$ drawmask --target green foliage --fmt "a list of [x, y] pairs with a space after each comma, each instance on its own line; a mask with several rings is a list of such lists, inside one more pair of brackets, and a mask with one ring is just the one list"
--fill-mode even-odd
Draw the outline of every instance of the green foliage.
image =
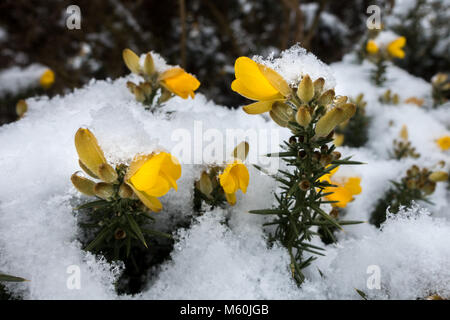
[[299, 286], [306, 278], [301, 270], [308, 266], [318, 255], [323, 255], [323, 248], [311, 244], [312, 237], [320, 235], [312, 228], [319, 225], [333, 240], [332, 228], [343, 229], [338, 221], [320, 208], [321, 204], [333, 202], [323, 200], [323, 188], [332, 186], [327, 182], [320, 182], [318, 179], [332, 170], [342, 164], [358, 164], [348, 159], [338, 160], [340, 153], [334, 152], [335, 146], [330, 147], [326, 145], [332, 141], [332, 134], [325, 138], [313, 139], [315, 133], [314, 126], [323, 112], [323, 107], [318, 107], [313, 115], [312, 120], [306, 129], [295, 122], [289, 122], [289, 127], [294, 135], [281, 146], [285, 151], [267, 156], [279, 156], [287, 165], [293, 169], [291, 172], [280, 170], [274, 178], [281, 184], [282, 193], [275, 195], [277, 202], [277, 208], [249, 211], [254, 214], [271, 215], [275, 219], [265, 225], [275, 226], [275, 231], [270, 234], [269, 241], [281, 243], [288, 251], [291, 258], [290, 266], [293, 278]]
[[406, 176], [399, 181], [401, 182], [391, 181], [392, 185], [390, 189], [385, 194], [383, 198], [379, 200], [374, 210], [371, 215], [370, 222], [378, 227], [386, 220], [386, 212], [389, 208], [389, 213], [397, 214], [401, 206], [410, 207], [413, 201], [423, 201], [430, 203], [426, 198], [435, 191], [436, 183], [428, 179], [431, 173], [427, 168], [419, 169], [417, 166], [413, 165], [407, 172]]
[[380, 58], [378, 59], [377, 59], [375, 63], [375, 67], [371, 71], [371, 79], [374, 84], [381, 87], [386, 80], [386, 75], [387, 63], [384, 59]]
[[[89, 252], [102, 254], [109, 261], [123, 261], [125, 265], [125, 272], [117, 285], [117, 291], [124, 293], [135, 293], [142, 289], [142, 278], [150, 267], [160, 263], [168, 258], [173, 246], [173, 240], [171, 235], [155, 230], [151, 226], [156, 220], [139, 199], [121, 198], [118, 194], [120, 185], [116, 183], [114, 194], [107, 200], [99, 199], [85, 203], [76, 208], [78, 216], [79, 226], [82, 231], [81, 241]], [[122, 166], [118, 166], [117, 172], [121, 182], [126, 169]]]

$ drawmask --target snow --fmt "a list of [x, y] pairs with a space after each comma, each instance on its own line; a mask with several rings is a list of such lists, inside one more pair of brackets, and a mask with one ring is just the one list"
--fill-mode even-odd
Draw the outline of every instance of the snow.
[[298, 45], [294, 45], [293, 47], [284, 51], [278, 56], [273, 53], [266, 58], [259, 56], [252, 57], [254, 60], [276, 70], [291, 86], [297, 86], [302, 77], [308, 74], [313, 81], [321, 77], [325, 79], [325, 90], [335, 87], [335, 81], [331, 69], [314, 55]]
[[[449, 190], [441, 183], [431, 198], [435, 206], [418, 203], [415, 207], [389, 219], [380, 231], [367, 223], [345, 227], [345, 232], [338, 233], [339, 243], [326, 247], [326, 256], [318, 258], [306, 271], [308, 280], [299, 289], [290, 278], [289, 259], [287, 251], [277, 245], [267, 248], [267, 234], [262, 225], [267, 218], [249, 214], [248, 210], [272, 207], [277, 186], [272, 178], [260, 173], [249, 164], [255, 163], [274, 169], [280, 165], [275, 158], [269, 161], [262, 154], [278, 151], [278, 144], [289, 136], [289, 131], [279, 128], [265, 116], [246, 115], [242, 110], [232, 110], [208, 101], [200, 92], [192, 99], [173, 98], [160, 110], [153, 113], [146, 111], [127, 89], [126, 82], [139, 80], [137, 74], [114, 80], [92, 81], [84, 87], [64, 96], [27, 98], [29, 110], [21, 120], [0, 127], [0, 164], [3, 174], [0, 184], [0, 270], [27, 278], [30, 282], [7, 285], [8, 289], [26, 299], [321, 299], [360, 299], [355, 287], [376, 299], [417, 299], [435, 293], [450, 297], [450, 253]], [[168, 150], [181, 160], [182, 176], [178, 183], [178, 192], [172, 191], [161, 199], [165, 209], [156, 215], [160, 229], [169, 230], [177, 221], [192, 216], [193, 184], [207, 165], [226, 162], [235, 145], [244, 139], [250, 142], [250, 153], [248, 158], [250, 181], [247, 194], [238, 193], [237, 204], [233, 207], [207, 212], [196, 219], [189, 228], [176, 231], [176, 245], [170, 260], [164, 263], [142, 292], [134, 296], [118, 296], [114, 289], [114, 283], [122, 269], [120, 264], [110, 265], [101, 258], [84, 252], [77, 240], [78, 228], [73, 209], [75, 203], [86, 200], [71, 185], [69, 176], [79, 168], [73, 139], [76, 131], [81, 125], [92, 130], [109, 161], [113, 163], [128, 161], [137, 153], [147, 153], [157, 150]], [[343, 61], [327, 66], [311, 54], [297, 46], [282, 53], [279, 57], [257, 58], [258, 61], [274, 68], [292, 85], [307, 73], [314, 79], [324, 77], [328, 86], [336, 88], [336, 94], [354, 97], [363, 91], [367, 102], [366, 113], [373, 118], [367, 146], [358, 149], [346, 147], [338, 148], [342, 154], [368, 164], [340, 168], [335, 177], [360, 176], [363, 191], [347, 208], [345, 219], [367, 221], [372, 208], [389, 187], [389, 180], [400, 178], [412, 163], [434, 168], [440, 160], [446, 161], [445, 170], [449, 169], [450, 153], [441, 151], [434, 141], [439, 137], [450, 133], [449, 105], [433, 110], [402, 102], [412, 96], [430, 100], [431, 85], [390, 64], [385, 87], [375, 88], [369, 80], [370, 63], [356, 64], [352, 56], [346, 56]], [[419, 159], [391, 160], [387, 154], [404, 123], [408, 126], [410, 139], [421, 155]], [[70, 290], [66, 285], [69, 266], [79, 266], [81, 273], [81, 289]], [[378, 266], [381, 271], [381, 289], [368, 289], [366, 283], [369, 276], [366, 269], [372, 265]], [[388, 88], [399, 94], [401, 103], [397, 105], [382, 105], [377, 98]], [[152, 52], [157, 68], [164, 68], [165, 62]], [[11, 83], [13, 76], [0, 83]], [[215, 147], [213, 137], [220, 141]], [[313, 242], [322, 245], [318, 238]]]
[[7, 94], [15, 94], [22, 91], [30, 88], [34, 88], [39, 86], [39, 80], [41, 76], [47, 68], [45, 66], [38, 64], [32, 64], [24, 68], [16, 67], [12, 67], [4, 70], [0, 72], [0, 96]]

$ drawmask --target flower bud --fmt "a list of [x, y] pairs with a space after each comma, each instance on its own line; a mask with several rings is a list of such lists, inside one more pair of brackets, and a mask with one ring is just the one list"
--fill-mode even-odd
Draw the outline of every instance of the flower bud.
[[437, 171], [431, 173], [428, 178], [430, 181], [437, 182], [447, 181], [449, 178], [449, 176], [447, 172], [441, 171]]
[[301, 100], [302, 102], [307, 103], [313, 98], [314, 94], [314, 88], [313, 83], [309, 75], [305, 75], [301, 81], [298, 87], [297, 91], [297, 95]]
[[203, 172], [199, 180], [196, 185], [198, 190], [208, 197], [210, 196], [213, 190], [212, 182], [209, 176], [206, 172]]
[[148, 97], [152, 94], [152, 87], [150, 83], [149, 82], [145, 82], [141, 84], [140, 87], [142, 90], [145, 96]]
[[303, 191], [307, 191], [309, 190], [311, 186], [309, 181], [308, 180], [304, 180], [299, 183], [299, 188]]
[[298, 110], [296, 114], [295, 118], [298, 124], [305, 128], [307, 128], [312, 119], [310, 114], [308, 110], [305, 106], [301, 106]]
[[114, 234], [115, 239], [117, 240], [121, 240], [125, 238], [126, 237], [126, 233], [125, 231], [121, 229], [117, 229]]
[[277, 101], [273, 104], [271, 112], [269, 113], [274, 122], [283, 127], [287, 127], [289, 121], [291, 121], [293, 115], [293, 111], [291, 107], [284, 103], [279, 101]]
[[327, 112], [325, 115], [320, 118], [316, 125], [315, 132], [315, 137], [325, 137], [330, 134], [339, 123], [340, 123], [344, 116], [344, 111], [342, 108], [336, 107]]
[[161, 95], [159, 99], [160, 104], [161, 103], [165, 102], [171, 98], [172, 97], [172, 93], [168, 90], [164, 88], [163, 89]]
[[323, 90], [325, 82], [324, 78], [320, 77], [321, 78], [316, 79], [313, 84], [314, 88], [314, 97], [316, 98], [320, 96]]
[[130, 91], [130, 92], [134, 94], [134, 91], [136, 87], [136, 84], [130, 81], [127, 81], [126, 85], [127, 87]]
[[344, 112], [342, 118], [339, 123], [340, 123], [344, 122], [348, 120], [355, 114], [356, 110], [356, 105], [352, 103], [347, 103], [339, 106]]
[[334, 90], [332, 89], [325, 91], [320, 97], [317, 102], [319, 106], [325, 106], [329, 104], [333, 101], [335, 94]]
[[335, 97], [334, 102], [335, 106], [339, 106], [347, 102], [348, 98], [347, 96], [337, 96], [339, 97]]
[[439, 73], [434, 76], [433, 76], [431, 80], [433, 84], [438, 85], [442, 84], [447, 81], [448, 77], [446, 74], [442, 73]]
[[429, 195], [433, 193], [434, 192], [436, 187], [436, 183], [434, 182], [428, 182], [423, 186], [422, 191], [426, 194], [424, 195]]
[[78, 161], [78, 162], [81, 169], [87, 174], [91, 177], [95, 179], [99, 179], [97, 175], [95, 174], [81, 162], [81, 160]]
[[98, 144], [96, 137], [92, 133], [89, 129], [80, 128], [75, 135], [75, 144], [79, 158], [79, 159], [89, 171], [95, 173], [93, 174], [98, 175], [98, 169], [100, 165], [106, 162], [103, 152]]
[[341, 153], [337, 151], [335, 151], [331, 154], [334, 162], [334, 160], [339, 160], [341, 157]]
[[107, 200], [108, 200], [114, 196], [114, 186], [111, 184], [103, 182], [99, 182], [101, 183], [96, 183], [94, 187], [94, 192], [96, 196], [102, 199]]
[[321, 166], [325, 167], [333, 161], [333, 159], [331, 155], [321, 155], [320, 160], [319, 162]]
[[119, 189], [118, 194], [120, 198], [128, 199], [133, 197], [134, 193], [130, 186], [129, 187], [126, 183], [122, 183]]
[[104, 163], [100, 165], [98, 171], [98, 175], [101, 180], [108, 183], [112, 183], [116, 181], [118, 177], [116, 170], [110, 165], [106, 163]]
[[138, 74], [140, 71], [139, 58], [132, 50], [128, 49], [124, 49], [123, 52], [123, 59], [126, 65], [131, 72]]
[[18, 101], [16, 105], [16, 114], [20, 117], [18, 118], [22, 118], [27, 111], [28, 109], [27, 103], [25, 102], [26, 101], [22, 99]]
[[400, 136], [404, 141], [408, 140], [408, 133], [407, 126], [405, 125], [403, 125], [401, 130], [400, 132]]
[[237, 145], [233, 151], [232, 156], [236, 159], [240, 159], [243, 163], [247, 157], [249, 150], [249, 144], [245, 141], [244, 141]]
[[398, 95], [399, 94], [394, 94], [392, 98], [392, 103], [396, 105], [399, 103], [400, 99]]
[[138, 86], [137, 85], [134, 89], [134, 93], [136, 100], [140, 102], [144, 102], [145, 100], [145, 95], [143, 90]]
[[149, 75], [149, 76], [153, 74], [155, 71], [154, 62], [151, 53], [147, 53], [145, 58], [144, 65], [144, 70], [145, 74]]
[[94, 190], [95, 182], [91, 180], [77, 175], [77, 173], [74, 173], [71, 177], [71, 179], [72, 183], [77, 190], [83, 194], [84, 194], [88, 196], [93, 196], [95, 195]]

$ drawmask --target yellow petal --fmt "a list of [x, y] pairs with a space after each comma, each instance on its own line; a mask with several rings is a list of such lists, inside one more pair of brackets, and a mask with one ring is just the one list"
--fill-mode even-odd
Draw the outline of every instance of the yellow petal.
[[366, 45], [366, 51], [370, 54], [374, 54], [378, 52], [378, 47], [375, 42], [376, 41], [370, 40], [369, 40]]
[[174, 67], [163, 72], [158, 78], [159, 81], [165, 80], [165, 79], [179, 76], [185, 72], [182, 68], [178, 67]]
[[362, 191], [362, 189], [360, 185], [361, 181], [361, 178], [357, 177], [350, 177], [347, 181], [344, 186], [352, 195], [356, 195], [361, 193]]
[[172, 68], [165, 72], [160, 76], [160, 80], [162, 85], [171, 92], [183, 98], [183, 99], [187, 99], [189, 96], [193, 98], [194, 96], [194, 91], [197, 90], [200, 85], [200, 83], [195, 77], [190, 74], [185, 72], [182, 68]]
[[449, 149], [450, 149], [450, 136], [443, 136], [437, 140], [437, 143], [441, 150], [445, 151]]
[[139, 191], [143, 192], [150, 196], [157, 197], [163, 196], [165, 194], [172, 188], [177, 189], [176, 180], [180, 178], [181, 174], [181, 166], [176, 158], [165, 152], [162, 152], [156, 155], [150, 155], [135, 158], [130, 166], [130, 168], [125, 178], [128, 181]]
[[235, 205], [236, 201], [236, 197], [235, 193], [225, 193], [225, 195], [227, 202], [231, 205]]
[[244, 164], [239, 160], [237, 160], [227, 165], [223, 173], [224, 174], [219, 175], [219, 181], [222, 187], [225, 192], [230, 194], [235, 193], [240, 188], [245, 194], [249, 183], [249, 175], [248, 170]]
[[250, 99], [257, 100], [272, 100], [275, 98], [282, 98], [283, 96], [268, 80], [261, 71], [257, 63], [246, 57], [239, 57], [235, 63], [235, 74], [237, 81], [232, 83], [232, 90], [237, 92], [242, 95], [247, 97], [250, 93]]
[[405, 54], [403, 50], [401, 49], [405, 46], [406, 42], [406, 38], [404, 37], [400, 37], [390, 43], [389, 44], [387, 48], [388, 53], [392, 56], [398, 58], [404, 58]]
[[[181, 166], [177, 158], [168, 153], [163, 153], [164, 155], [164, 159], [161, 168], [162, 172], [172, 181], [178, 180], [181, 176]], [[174, 185], [175, 190], [176, 188], [176, 183], [172, 182], [171, 181], [171, 185]]]
[[348, 202], [352, 201], [353, 197], [349, 190], [343, 187], [336, 187], [338, 188], [333, 188], [333, 194], [327, 196], [326, 198], [331, 201], [338, 201], [338, 203], [334, 203], [331, 205], [343, 208], [346, 207]]
[[239, 183], [239, 187], [242, 191], [245, 194], [249, 183], [249, 173], [247, 167], [243, 164], [238, 164], [232, 169], [236, 171], [236, 175], [238, 179]]
[[225, 168], [224, 172], [220, 175], [219, 176], [219, 180], [220, 184], [225, 192], [226, 193], [234, 193], [237, 191], [238, 187], [238, 181], [236, 181], [235, 177], [231, 174], [231, 170], [232, 166], [231, 167], [230, 165]]
[[124, 178], [125, 181], [128, 181], [141, 167], [146, 161], [153, 157], [154, 153], [150, 154], [146, 154], [144, 155], [140, 154], [135, 156], [132, 161]]
[[156, 183], [159, 176], [159, 173], [165, 156], [163, 152], [153, 156], [144, 163], [142, 165], [133, 176], [129, 179], [135, 188], [140, 191], [144, 191], [149, 189], [153, 187]]
[[265, 66], [261, 64], [257, 64], [259, 69], [263, 75], [274, 88], [285, 97], [289, 96], [290, 95], [292, 90], [291, 89], [288, 84], [281, 75], [279, 75], [276, 71], [269, 67]]
[[52, 70], [48, 69], [42, 74], [42, 75], [40, 79], [40, 84], [44, 89], [48, 89], [53, 85], [55, 78], [54, 72]]
[[75, 135], [75, 144], [77, 152], [79, 156], [80, 161], [93, 173], [98, 176], [99, 174], [99, 167], [106, 162], [103, 152], [99, 146], [96, 138], [89, 129], [80, 128]]
[[146, 207], [155, 212], [159, 212], [162, 208], [162, 205], [158, 198], [147, 195], [144, 193], [136, 189], [130, 184], [128, 184], [133, 190], [139, 199]]
[[153, 186], [148, 189], [144, 190], [139, 190], [149, 196], [156, 197], [160, 197], [166, 194], [170, 190], [171, 186], [168, 181], [168, 180], [161, 176], [155, 178], [155, 182]]
[[[266, 99], [261, 99], [261, 97], [250, 88], [247, 87], [245, 83], [241, 80], [240, 79], [236, 79], [232, 82], [231, 87], [231, 89], [236, 92], [245, 97], [249, 99], [257, 101], [260, 100], [264, 100]], [[276, 98], [279, 96], [278, 93], [272, 97], [270, 98]], [[270, 100], [272, 99], [268, 99], [266, 100]]]
[[259, 114], [267, 112], [271, 110], [272, 108], [273, 103], [278, 100], [269, 100], [267, 101], [260, 101], [244, 106], [243, 109], [247, 114]]

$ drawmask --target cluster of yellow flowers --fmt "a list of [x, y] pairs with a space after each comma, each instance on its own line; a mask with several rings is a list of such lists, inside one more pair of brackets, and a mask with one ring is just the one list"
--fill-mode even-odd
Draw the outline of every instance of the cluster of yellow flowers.
[[[295, 121], [305, 128], [311, 123], [314, 110], [311, 105], [324, 106], [324, 110], [315, 127], [316, 139], [328, 136], [336, 126], [348, 120], [355, 112], [355, 105], [347, 102], [347, 97], [335, 97], [334, 90], [323, 90], [325, 81], [322, 77], [314, 81], [306, 74], [302, 79], [297, 88], [291, 88], [281, 75], [271, 68], [258, 63], [246, 57], [241, 57], [236, 60], [235, 67], [236, 78], [231, 85], [232, 90], [257, 102], [244, 106], [244, 111], [251, 114], [269, 113], [276, 123], [286, 127], [290, 121]], [[87, 129], [79, 129], [75, 136], [75, 143], [80, 160], [80, 167], [90, 176], [102, 182], [95, 182], [76, 173], [71, 177], [75, 187], [84, 194], [110, 200], [117, 198], [137, 198], [149, 209], [156, 212], [162, 210], [162, 204], [158, 198], [164, 195], [172, 188], [177, 190], [176, 180], [181, 177], [181, 166], [176, 158], [165, 152], [154, 153], [136, 156], [128, 166], [121, 164], [114, 168], [108, 164], [94, 135]], [[146, 53], [143, 66], [141, 66], [139, 57], [132, 50], [124, 49], [123, 58], [129, 70], [144, 77], [145, 82], [128, 85], [139, 101], [144, 101], [158, 89], [177, 95], [183, 98], [194, 97], [194, 92], [201, 84], [196, 78], [177, 66], [160, 73], [156, 71], [151, 53]], [[245, 142], [235, 148], [232, 160], [226, 165], [207, 172], [203, 172], [196, 184], [197, 188], [208, 198], [218, 184], [229, 205], [236, 204], [236, 193], [239, 189], [245, 194], [249, 183], [249, 172], [244, 163], [250, 146]], [[360, 178], [353, 177], [336, 188], [333, 199], [340, 202], [336, 205], [343, 208], [360, 190]], [[334, 172], [321, 178], [327, 182]]]
[[[334, 89], [324, 90], [325, 79], [319, 78], [313, 82], [309, 75], [305, 75], [296, 88], [291, 88], [284, 78], [273, 69], [254, 61], [247, 57], [239, 57], [235, 63], [235, 74], [236, 78], [231, 85], [232, 90], [249, 99], [257, 101], [243, 107], [244, 111], [249, 114], [259, 114], [268, 112], [273, 120], [281, 126], [288, 127], [290, 121], [294, 121], [306, 129], [312, 123], [315, 107], [325, 106], [324, 113], [318, 120], [315, 127], [315, 138], [327, 137], [338, 125], [347, 121], [353, 116], [356, 110], [355, 104], [347, 102], [347, 97], [335, 97]], [[349, 190], [345, 186], [336, 189], [335, 197], [340, 203], [343, 208], [352, 198], [344, 190]], [[354, 192], [359, 186], [360, 178], [350, 178], [351, 183], [350, 187]]]
[[[201, 192], [207, 203], [213, 206], [220, 205], [222, 198], [222, 193], [229, 205], [234, 205], [236, 202], [236, 191], [241, 190], [245, 195], [249, 182], [249, 173], [247, 168], [244, 163], [247, 157], [249, 149], [249, 146], [247, 142], [241, 142], [234, 150], [232, 154], [232, 158], [225, 166], [215, 166], [206, 171], [202, 172], [200, 179], [195, 184], [198, 191]], [[216, 187], [220, 185], [220, 189]]]
[[403, 59], [405, 57], [405, 53], [403, 49], [406, 43], [406, 38], [402, 36], [392, 41], [385, 47], [380, 47], [376, 44], [375, 40], [369, 40], [366, 45], [366, 51], [371, 55], [381, 54], [387, 57]]
[[160, 73], [156, 70], [153, 58], [151, 53], [146, 53], [143, 66], [141, 66], [139, 56], [130, 49], [123, 50], [123, 59], [126, 65], [131, 72], [140, 75], [144, 78], [144, 82], [137, 84], [129, 81], [127, 84], [130, 90], [135, 96], [138, 101], [149, 104], [153, 104], [153, 99], [158, 91], [161, 90], [161, 95], [159, 99], [160, 104], [170, 98], [173, 94], [185, 99], [189, 97], [194, 98], [194, 92], [200, 86], [200, 82], [192, 75], [188, 73], [183, 69], [179, 67], [174, 67]]
[[95, 137], [89, 129], [80, 128], [75, 135], [75, 144], [79, 159], [79, 164], [82, 170], [91, 177], [95, 179], [101, 180], [101, 182], [95, 182], [87, 178], [80, 176], [77, 172], [72, 175], [71, 179], [74, 186], [82, 193], [89, 196], [96, 196], [102, 199], [109, 200], [116, 200], [122, 198], [138, 199], [150, 210], [157, 212], [162, 209], [162, 204], [158, 198], [164, 195], [172, 188], [177, 190], [176, 180], [180, 179], [181, 173], [181, 166], [176, 158], [165, 152], [153, 153], [145, 155], [136, 155], [129, 166], [119, 165], [114, 168], [107, 162], [103, 152], [99, 145]]

